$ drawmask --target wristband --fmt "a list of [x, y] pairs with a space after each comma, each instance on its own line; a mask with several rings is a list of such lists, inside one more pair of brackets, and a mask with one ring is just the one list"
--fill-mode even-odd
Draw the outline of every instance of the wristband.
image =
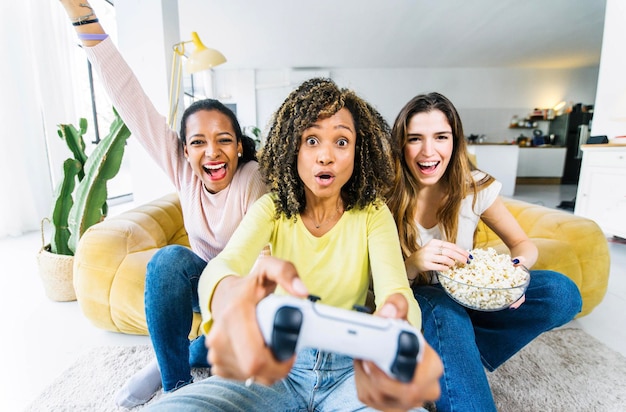
[[104, 40], [108, 38], [108, 34], [100, 34], [82, 33], [78, 33], [77, 35], [79, 39], [80, 40], [84, 41], [91, 40]]
[[73, 26], [78, 26], [95, 23], [99, 22], [98, 18], [94, 18], [96, 19], [86, 20], [77, 21], [72, 23]]
[[96, 15], [92, 12], [86, 15], [80, 16], [72, 19], [72, 22], [76, 22], [85, 21], [91, 17], [93, 17]]

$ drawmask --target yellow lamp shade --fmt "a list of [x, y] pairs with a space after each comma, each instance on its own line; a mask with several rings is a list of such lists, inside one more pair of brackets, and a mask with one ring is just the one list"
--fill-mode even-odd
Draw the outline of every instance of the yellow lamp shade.
[[189, 56], [186, 63], [186, 71], [189, 73], [196, 73], [217, 66], [226, 62], [226, 59], [222, 53], [214, 49], [208, 48], [202, 43], [198, 36], [197, 32], [192, 32], [192, 41], [195, 47], [195, 49]]

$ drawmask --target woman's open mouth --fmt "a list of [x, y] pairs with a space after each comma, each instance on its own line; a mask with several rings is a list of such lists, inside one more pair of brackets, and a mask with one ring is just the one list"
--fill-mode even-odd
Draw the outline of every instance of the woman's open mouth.
[[318, 184], [322, 186], [326, 186], [331, 185], [335, 178], [334, 175], [326, 173], [320, 173], [315, 176], [315, 179]]
[[419, 162], [417, 163], [418, 167], [422, 172], [427, 173], [432, 173], [437, 167], [440, 163], [439, 161], [432, 161], [428, 162]]
[[203, 165], [204, 171], [208, 174], [210, 179], [215, 181], [223, 179], [226, 175], [227, 169], [227, 163], [220, 163], [222, 164], [208, 165]]

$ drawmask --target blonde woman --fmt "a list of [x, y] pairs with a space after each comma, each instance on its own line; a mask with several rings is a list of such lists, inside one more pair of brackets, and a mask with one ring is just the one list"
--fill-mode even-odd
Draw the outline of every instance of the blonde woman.
[[434, 272], [447, 269], [457, 262], [466, 262], [472, 259], [468, 251], [472, 249], [475, 230], [480, 218], [508, 245], [514, 264], [531, 268], [537, 259], [538, 251], [499, 197], [501, 184], [489, 175], [473, 168], [468, 159], [461, 120], [452, 102], [438, 92], [413, 97], [400, 111], [392, 129], [392, 145], [396, 160], [396, 178], [388, 202], [397, 224], [408, 276], [422, 311], [424, 336], [440, 355], [445, 368], [440, 382], [442, 393], [436, 404], [437, 411], [496, 411], [485, 370], [493, 371], [541, 333], [567, 323], [581, 310], [582, 302], [578, 288], [568, 277], [552, 271], [532, 270], [530, 284], [525, 295], [509, 309], [495, 312], [483, 312], [467, 309], [451, 299], [437, 282]]

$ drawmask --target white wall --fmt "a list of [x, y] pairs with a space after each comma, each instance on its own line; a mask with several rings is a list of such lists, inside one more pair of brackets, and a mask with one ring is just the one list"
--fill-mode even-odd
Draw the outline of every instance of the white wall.
[[596, 92], [597, 68], [588, 68], [568, 70], [542, 69], [440, 68], [433, 69], [361, 70], [347, 70], [333, 71], [332, 76], [339, 83], [355, 89], [375, 105], [390, 123], [394, 121], [397, 113], [408, 100], [418, 94], [436, 91], [442, 93], [454, 103], [461, 116], [466, 134], [485, 134], [488, 142], [509, 141], [520, 133], [520, 129], [508, 129], [511, 118], [516, 115], [522, 118], [535, 108], [548, 108], [563, 100], [593, 104]]
[[[180, 41], [178, 25], [178, 4], [176, 0], [136, 0], [115, 2], [118, 34], [118, 47], [134, 72], [140, 80], [142, 86], [158, 110], [165, 115], [168, 111], [170, 74], [172, 57], [172, 45]], [[176, 190], [173, 185], [157, 165], [146, 153], [136, 140], [130, 137], [124, 156], [129, 159], [131, 173], [134, 201], [139, 205]]]
[[[443, 93], [455, 103], [463, 120], [466, 134], [485, 134], [488, 142], [512, 141], [522, 132], [530, 136], [531, 130], [508, 129], [512, 116], [524, 117], [534, 108], [548, 108], [563, 100], [591, 105], [596, 101], [599, 67], [592, 67], [568, 70], [564, 69], [495, 69], [491, 68], [387, 69], [335, 69], [321, 68], [315, 72], [300, 73], [288, 68], [269, 70], [232, 70], [225, 64], [214, 69], [214, 83], [215, 97], [227, 103], [236, 103], [241, 126], [257, 125], [265, 132], [271, 115], [290, 91], [303, 80], [314, 75], [330, 76], [341, 86], [352, 88], [378, 108], [384, 117], [392, 124], [399, 109], [414, 95], [425, 92], [436, 91]], [[116, 7], [118, 18], [119, 46], [157, 107], [166, 113], [171, 55], [171, 45], [183, 39], [178, 33], [177, 0], [139, 0], [135, 2], [120, 2]], [[129, 147], [136, 202], [142, 203], [172, 190], [164, 176], [156, 171], [140, 148]], [[136, 13], [143, 16], [142, 21], [152, 23], [142, 25], [137, 31]]]
[[[607, 0], [602, 50], [593, 122], [591, 131], [592, 135], [607, 135], [613, 143], [616, 135], [626, 135], [626, 33], [623, 26], [626, 19], [626, 2], [622, 0]], [[624, 120], [615, 120], [619, 116]]]
[[[264, 130], [271, 115], [288, 93], [304, 79], [314, 76], [330, 76], [341, 86], [352, 88], [374, 105], [391, 124], [401, 107], [416, 94], [437, 91], [451, 99], [458, 109], [463, 121], [466, 134], [485, 134], [488, 142], [510, 141], [522, 133], [529, 135], [530, 131], [507, 128], [514, 114], [522, 118], [535, 108], [548, 108], [563, 100], [592, 105], [595, 100], [598, 67], [577, 69], [494, 69], [490, 68], [440, 69], [325, 69], [303, 73], [287, 70], [256, 70], [256, 83], [247, 87], [256, 87], [256, 124]], [[255, 94], [253, 90], [245, 91], [241, 84], [229, 83], [236, 81], [237, 75], [227, 75], [234, 72], [224, 68], [216, 68], [216, 85], [233, 102], [241, 98], [247, 105], [249, 97]]]
[[[257, 70], [254, 84], [236, 84], [240, 71], [216, 68], [216, 85], [228, 102], [236, 102], [247, 107], [256, 104], [256, 119], [242, 118], [242, 124], [248, 124], [252, 120], [265, 131], [270, 116], [290, 91], [307, 78], [315, 76], [330, 76], [341, 86], [352, 88], [376, 107], [391, 124], [401, 107], [416, 94], [434, 91], [442, 93], [452, 100], [461, 115], [466, 134], [485, 134], [487, 142], [511, 141], [521, 133], [529, 135], [530, 131], [508, 128], [511, 118], [516, 115], [522, 118], [535, 108], [549, 108], [564, 100], [576, 103], [591, 104], [595, 101], [598, 67], [578, 69], [495, 69], [489, 68], [443, 69], [321, 69], [302, 73], [287, 69], [267, 70]], [[253, 86], [257, 90], [245, 90]], [[547, 123], [539, 126], [547, 129]]]

